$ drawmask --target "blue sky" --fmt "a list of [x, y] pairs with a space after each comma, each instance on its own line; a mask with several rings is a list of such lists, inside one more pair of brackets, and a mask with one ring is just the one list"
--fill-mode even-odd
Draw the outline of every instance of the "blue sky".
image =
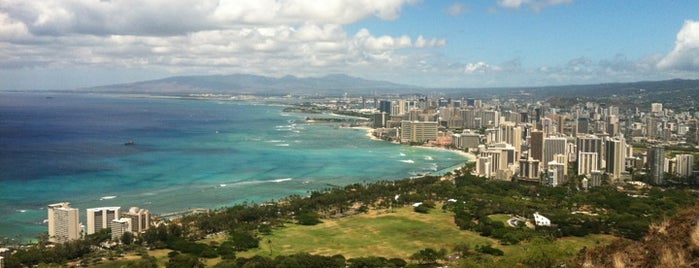
[[141, 1], [131, 0], [49, 0], [41, 1], [3, 0], [0, 4], [0, 90], [17, 89], [62, 89], [138, 81], [180, 75], [247, 73], [280, 77], [285, 75], [314, 76], [341, 73], [367, 78], [431, 87], [503, 87], [601, 83], [680, 78], [699, 79], [699, 1], [498, 0], [481, 1], [351, 0], [268, 0], [246, 1], [224, 0]]

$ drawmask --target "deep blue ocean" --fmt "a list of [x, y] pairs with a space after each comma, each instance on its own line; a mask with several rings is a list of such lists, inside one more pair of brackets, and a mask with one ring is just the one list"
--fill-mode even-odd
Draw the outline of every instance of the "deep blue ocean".
[[[405, 178], [463, 164], [468, 158], [452, 152], [403, 146], [367, 138], [365, 130], [340, 128], [334, 123], [307, 123], [303, 120], [308, 114], [284, 113], [282, 106], [259, 101], [222, 101], [132, 96], [38, 92], [0, 92], [0, 214], [0, 237], [27, 240], [47, 231], [45, 206], [51, 203], [66, 201], [78, 208], [83, 219], [86, 207], [121, 206], [123, 210], [135, 205], [159, 213], [192, 208], [218, 208], [244, 202], [266, 202], [293, 194], [306, 195], [308, 191], [353, 183]], [[134, 145], [123, 145], [132, 140]]]

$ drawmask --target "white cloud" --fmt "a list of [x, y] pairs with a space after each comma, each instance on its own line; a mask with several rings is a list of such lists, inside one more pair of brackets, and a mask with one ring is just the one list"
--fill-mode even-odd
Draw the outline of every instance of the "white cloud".
[[150, 68], [163, 72], [206, 73], [229, 73], [238, 72], [268, 75], [316, 75], [331, 72], [351, 72], [365, 67], [393, 69], [423, 56], [417, 54], [419, 49], [446, 46], [446, 40], [421, 36], [397, 35], [374, 35], [367, 29], [361, 29], [354, 33], [348, 33], [343, 26], [370, 17], [386, 20], [396, 19], [405, 5], [412, 4], [415, 0], [331, 0], [327, 1], [295, 0], [265, 0], [253, 1], [217, 0], [149, 1], [125, 0], [51, 0], [39, 1], [5, 0], [0, 3], [0, 69], [33, 68], [49, 68], [60, 69], [80, 67], [125, 68]]
[[59, 0], [28, 1], [22, 0], [4, 0], [0, 7], [0, 14], [22, 24], [34, 35], [88, 34], [93, 35], [157, 35], [161, 36], [185, 34], [190, 32], [227, 29], [245, 25], [297, 25], [306, 23], [319, 24], [350, 24], [371, 16], [384, 20], [392, 20], [398, 17], [403, 6], [412, 4], [415, 0], [385, 0], [381, 1], [363, 0], [327, 0], [323, 1], [305, 0], [182, 0], [178, 1], [156, 0], [143, 1], [139, 0], [71, 0], [67, 1]]
[[464, 4], [457, 2], [456, 2], [449, 6], [448, 10], [447, 8], [447, 13], [451, 16], [459, 16], [469, 11], [468, 6], [467, 8]]
[[699, 21], [687, 20], [677, 35], [674, 49], [667, 55], [658, 62], [657, 66], [662, 69], [672, 69], [688, 71], [699, 71]]
[[519, 9], [523, 7], [529, 8], [537, 12], [544, 8], [554, 6], [565, 4], [572, 4], [574, 0], [499, 0], [498, 5], [504, 8]]
[[501, 69], [500, 67], [487, 64], [483, 62], [479, 62], [475, 63], [467, 63], [464, 69], [464, 73], [469, 74], [480, 74], [494, 72], [500, 71]]

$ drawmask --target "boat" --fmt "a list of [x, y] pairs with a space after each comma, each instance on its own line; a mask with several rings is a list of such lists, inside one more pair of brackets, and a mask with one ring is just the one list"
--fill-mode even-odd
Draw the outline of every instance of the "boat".
[[131, 140], [128, 141], [123, 144], [126, 146], [135, 145], [135, 141]]

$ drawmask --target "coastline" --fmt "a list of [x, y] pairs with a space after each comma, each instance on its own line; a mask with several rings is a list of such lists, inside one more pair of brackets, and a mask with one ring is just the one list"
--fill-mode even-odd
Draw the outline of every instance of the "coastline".
[[[468, 159], [467, 160], [466, 163], [475, 161], [478, 157], [473, 153], [460, 150], [441, 147], [435, 146], [423, 145], [419, 145], [413, 146], [408, 144], [407, 146], [425, 149], [431, 150], [446, 151], [458, 154]], [[362, 130], [366, 131], [366, 137], [372, 140], [379, 141], [390, 142], [380, 139], [373, 135], [375, 129], [367, 126], [357, 126], [355, 127], [350, 127], [353, 129]], [[457, 165], [452, 167], [449, 171], [454, 171], [462, 169], [464, 165]]]
[[365, 136], [370, 139], [372, 140], [379, 141], [383, 141], [383, 140], [378, 138], [373, 135], [374, 130], [375, 129], [367, 126], [353, 126], [355, 127], [350, 127], [351, 129], [362, 130], [366, 132]]
[[450, 152], [456, 153], [465, 157], [469, 159], [469, 161], [473, 161], [477, 158], [475, 154], [468, 152], [460, 150], [446, 148], [442, 147], [438, 147], [422, 145], [417, 145], [419, 146], [413, 146], [415, 147], [433, 150], [449, 151]]

